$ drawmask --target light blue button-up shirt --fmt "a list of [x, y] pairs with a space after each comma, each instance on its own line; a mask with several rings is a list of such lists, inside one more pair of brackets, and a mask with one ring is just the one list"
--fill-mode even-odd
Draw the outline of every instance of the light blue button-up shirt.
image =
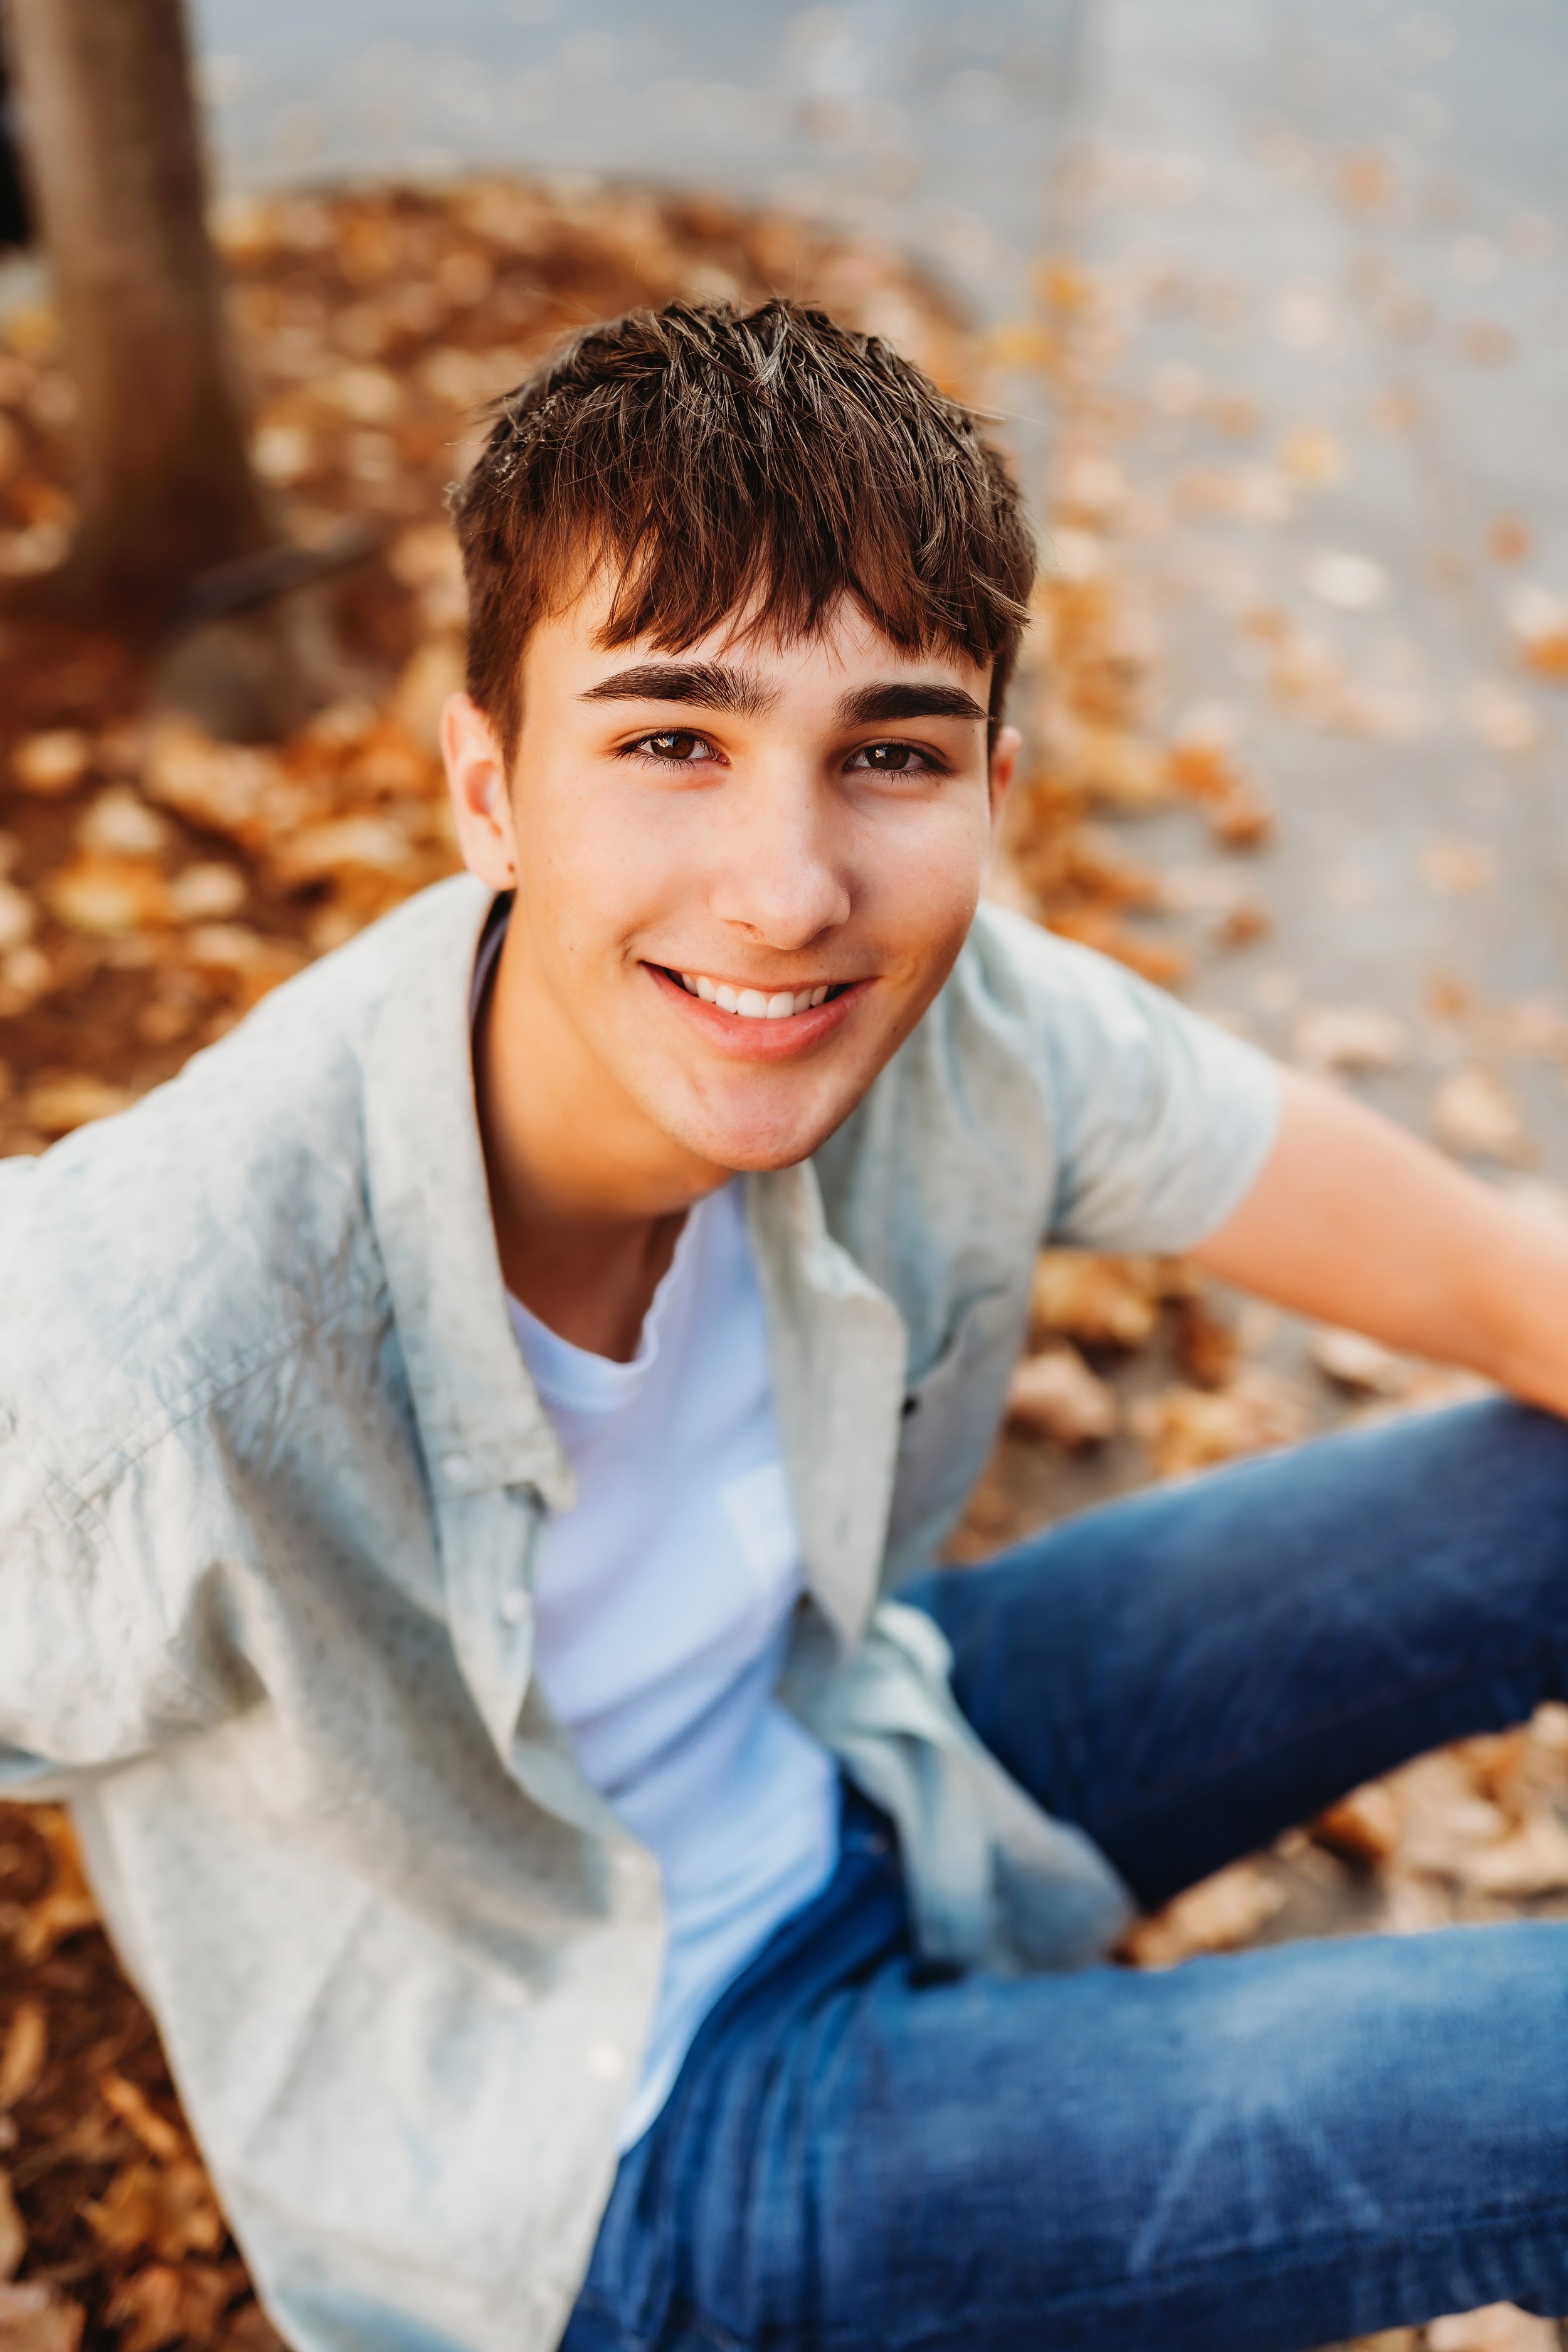
[[[489, 894], [463, 877], [430, 890], [269, 997], [241, 1027], [131, 1111], [0, 1169], [0, 1790], [69, 1798], [116, 1947], [157, 2015], [182, 2095], [273, 2317], [305, 2352], [548, 2352], [568, 2318], [614, 2169], [616, 2137], [658, 1986], [663, 1936], [657, 1868], [587, 1782], [531, 1678], [531, 1571], [543, 1512], [571, 1506], [572, 1478], [510, 1331], [475, 1115], [467, 1004]], [[1276, 1074], [1263, 1057], [1100, 957], [986, 908], [944, 991], [853, 1116], [810, 1164], [748, 1181], [748, 1206], [806, 1585], [784, 1696], [896, 1820], [928, 1948], [998, 1968], [1071, 1965], [1100, 1951], [1125, 1911], [1114, 1874], [1084, 1838], [1042, 1815], [977, 1744], [952, 1706], [935, 1626], [879, 1596], [939, 1547], [986, 1456], [1024, 1328], [1035, 1252], [1047, 1236], [1109, 1249], [1179, 1251], [1213, 1231], [1253, 1183], [1277, 1125]]]

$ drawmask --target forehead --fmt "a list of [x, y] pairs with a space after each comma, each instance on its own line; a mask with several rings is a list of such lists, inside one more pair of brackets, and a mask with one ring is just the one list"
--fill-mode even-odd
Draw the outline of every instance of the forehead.
[[851, 599], [842, 598], [812, 633], [784, 637], [744, 610], [728, 617], [700, 637], [679, 647], [647, 635], [606, 642], [605, 626], [612, 601], [609, 587], [595, 582], [570, 604], [537, 624], [524, 655], [524, 676], [580, 697], [602, 682], [638, 668], [674, 664], [729, 671], [736, 679], [736, 707], [775, 708], [783, 701], [822, 692], [841, 696], [847, 688], [872, 680], [945, 679], [984, 703], [991, 666], [975, 664], [961, 648], [935, 645], [921, 652], [899, 646], [883, 635]]

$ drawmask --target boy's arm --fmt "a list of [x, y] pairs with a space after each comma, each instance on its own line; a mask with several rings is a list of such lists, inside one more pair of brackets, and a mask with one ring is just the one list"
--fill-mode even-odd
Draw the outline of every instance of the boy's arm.
[[1283, 1072], [1281, 1119], [1275, 1147], [1253, 1189], [1222, 1227], [1191, 1255], [1218, 1277], [1318, 1319], [1355, 1328], [1396, 1349], [1474, 1370], [1525, 1399], [1568, 1416], [1568, 1225], [1510, 1201], [1392, 1123], [1343, 1095]]

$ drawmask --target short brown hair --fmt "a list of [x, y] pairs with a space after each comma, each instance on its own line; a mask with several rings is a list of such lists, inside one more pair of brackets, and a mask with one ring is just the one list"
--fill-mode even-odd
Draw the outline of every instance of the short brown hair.
[[483, 452], [452, 501], [469, 595], [468, 687], [512, 757], [519, 731], [521, 660], [531, 628], [571, 601], [595, 563], [607, 565], [615, 584], [602, 642], [612, 647], [645, 635], [662, 651], [683, 651], [731, 614], [782, 641], [816, 632], [847, 596], [891, 643], [915, 652], [941, 647], [993, 666], [992, 718], [997, 719], [1026, 613], [1037, 556], [1016, 483], [972, 415], [879, 338], [845, 330], [822, 313], [775, 299], [743, 315], [727, 304], [675, 303], [589, 329], [502, 400]]

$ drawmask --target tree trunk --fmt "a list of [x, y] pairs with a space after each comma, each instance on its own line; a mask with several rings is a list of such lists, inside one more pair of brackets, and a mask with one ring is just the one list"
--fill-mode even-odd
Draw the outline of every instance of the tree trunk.
[[79, 531], [58, 585], [75, 611], [142, 634], [168, 623], [197, 574], [264, 547], [278, 535], [248, 462], [238, 389], [225, 331], [220, 270], [205, 226], [205, 183], [182, 0], [7, 0], [12, 44], [25, 106], [24, 152], [53, 275], [78, 400]]

